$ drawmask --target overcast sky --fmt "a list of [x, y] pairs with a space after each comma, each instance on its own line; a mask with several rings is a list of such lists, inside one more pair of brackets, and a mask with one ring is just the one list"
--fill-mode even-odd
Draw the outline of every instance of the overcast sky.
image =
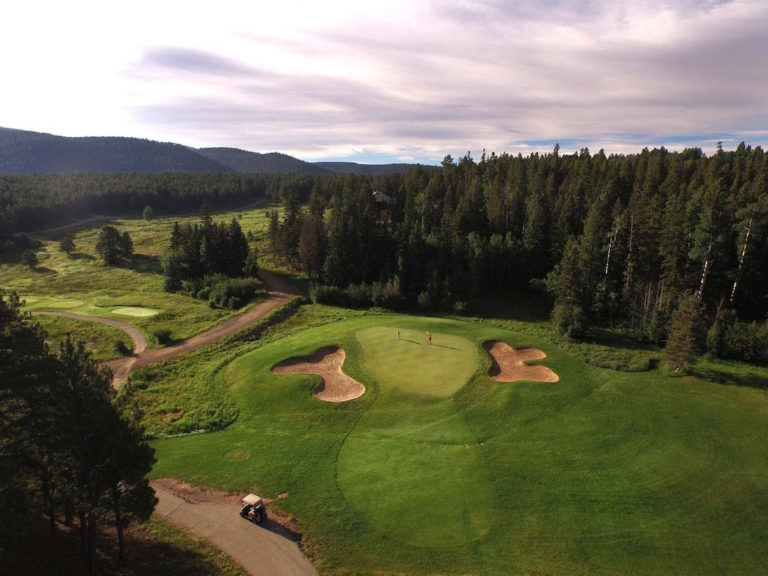
[[448, 153], [458, 158], [466, 153], [550, 151], [556, 142], [567, 153], [587, 146], [593, 152], [639, 152], [644, 146], [677, 149], [696, 145], [711, 153], [718, 140], [729, 150], [742, 141], [768, 148], [768, 0], [657, 0], [438, 1], [422, 0], [336, 1], [332, 0], [168, 1], [10, 0], [3, 5], [0, 40], [0, 126], [72, 136], [133, 136], [200, 147], [229, 146], [259, 152], [281, 151], [306, 160], [400, 161], [438, 163]]

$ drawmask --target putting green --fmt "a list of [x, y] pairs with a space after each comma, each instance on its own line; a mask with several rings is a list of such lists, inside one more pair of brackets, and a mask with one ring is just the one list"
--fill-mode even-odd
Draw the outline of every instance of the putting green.
[[348, 503], [371, 524], [376, 531], [408, 544], [423, 547], [450, 547], [476, 540], [488, 531], [493, 517], [492, 492], [483, 461], [482, 450], [468, 428], [450, 396], [466, 385], [479, 366], [480, 356], [476, 344], [462, 337], [433, 332], [431, 345], [424, 330], [400, 329], [385, 325], [357, 331], [355, 335], [361, 351], [360, 364], [364, 371], [374, 377], [382, 393], [374, 404], [363, 416], [342, 447], [337, 466], [338, 483]]
[[363, 351], [361, 366], [376, 378], [382, 390], [399, 390], [422, 395], [442, 398], [450, 396], [465, 385], [478, 368], [480, 357], [477, 346], [465, 338], [441, 333], [433, 333], [432, 344], [427, 343], [426, 331], [400, 330], [400, 340], [397, 336], [398, 327], [372, 327], [355, 333]]
[[140, 307], [120, 307], [112, 310], [111, 312], [114, 314], [127, 316], [140, 317], [150, 317], [156, 315], [161, 311], [155, 309]]

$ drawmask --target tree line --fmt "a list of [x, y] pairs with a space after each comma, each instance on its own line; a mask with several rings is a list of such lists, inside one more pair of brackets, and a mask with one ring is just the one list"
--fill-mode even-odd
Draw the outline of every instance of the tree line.
[[258, 255], [255, 244], [250, 244], [235, 217], [228, 223], [213, 221], [209, 207], [205, 203], [201, 209], [201, 224], [184, 224], [174, 223], [170, 236], [168, 249], [163, 262], [165, 279], [164, 286], [167, 292], [182, 292], [194, 297], [208, 300], [212, 306], [231, 308], [238, 308], [251, 299], [260, 288], [258, 281], [254, 279], [258, 272]]
[[264, 174], [200, 173], [112, 174], [91, 173], [26, 175], [0, 174], [0, 235], [12, 232], [27, 232], [65, 224], [74, 219], [84, 218], [95, 214], [110, 216], [140, 215], [148, 204], [159, 214], [177, 214], [182, 211], [195, 211], [205, 202], [214, 208], [240, 207], [261, 198], [278, 198], [283, 191], [289, 188], [308, 193], [314, 181], [314, 176], [303, 174]]
[[[406, 174], [377, 179], [350, 176], [334, 187], [319, 179], [304, 200], [296, 191], [283, 194], [283, 215], [271, 214], [270, 236], [274, 251], [306, 272], [317, 283], [316, 296], [362, 303], [395, 302], [401, 305], [463, 309], [482, 295], [497, 291], [508, 295], [533, 290], [547, 291], [554, 299], [553, 322], [562, 333], [577, 337], [595, 322], [621, 326], [654, 343], [665, 344], [675, 311], [686, 296], [692, 296], [702, 315], [702, 325], [734, 336], [709, 339], [721, 355], [743, 357], [748, 348], [753, 356], [768, 361], [768, 332], [765, 326], [768, 298], [768, 159], [762, 149], [741, 144], [733, 151], [719, 150], [709, 158], [698, 148], [675, 153], [662, 148], [629, 155], [591, 154], [586, 148], [573, 155], [561, 155], [558, 147], [548, 154], [486, 156], [475, 162], [470, 153], [457, 161], [447, 155], [438, 171], [417, 167]], [[707, 330], [697, 330], [695, 337], [703, 348]], [[377, 202], [374, 191], [384, 192], [392, 202]]]
[[130, 522], [147, 520], [157, 502], [146, 477], [154, 462], [154, 452], [146, 443], [134, 417], [114, 403], [110, 371], [100, 369], [82, 345], [67, 338], [56, 352], [49, 351], [42, 328], [20, 309], [20, 303], [15, 293], [6, 298], [0, 293], [0, 511], [0, 569], [12, 551], [34, 535], [34, 527], [41, 512], [47, 516], [50, 530], [55, 533], [58, 522], [77, 527], [80, 545], [80, 556], [87, 573], [94, 573], [94, 552], [100, 527], [110, 525], [115, 528], [119, 557], [123, 555], [123, 530]]

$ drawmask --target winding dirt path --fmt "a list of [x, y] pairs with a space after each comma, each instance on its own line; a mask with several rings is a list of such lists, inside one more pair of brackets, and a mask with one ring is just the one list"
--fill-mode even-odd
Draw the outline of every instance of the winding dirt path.
[[58, 316], [72, 319], [104, 323], [123, 330], [131, 337], [133, 344], [133, 356], [116, 359], [103, 363], [113, 371], [112, 387], [118, 390], [132, 371], [148, 365], [170, 359], [218, 341], [242, 330], [256, 323], [272, 311], [299, 295], [298, 291], [292, 284], [273, 273], [261, 269], [259, 276], [268, 291], [267, 298], [243, 313], [173, 346], [157, 349], [149, 349], [143, 333], [136, 327], [126, 323], [99, 317], [63, 312], [36, 311], [32, 314]]
[[78, 320], [95, 322], [105, 324], [119, 329], [128, 334], [132, 341], [132, 349], [134, 354], [138, 354], [144, 351], [147, 347], [147, 342], [142, 332], [135, 326], [120, 321], [93, 316], [67, 312], [45, 311], [31, 311], [32, 315], [52, 316]]

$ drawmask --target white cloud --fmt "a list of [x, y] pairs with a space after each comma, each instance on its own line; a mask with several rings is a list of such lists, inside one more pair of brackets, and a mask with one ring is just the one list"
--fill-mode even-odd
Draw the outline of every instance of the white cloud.
[[467, 149], [515, 153], [558, 140], [624, 152], [647, 145], [705, 142], [743, 138], [752, 144], [767, 144], [768, 114], [763, 102], [768, 86], [764, 63], [768, 47], [768, 4], [760, 0], [612, 2], [608, 0], [512, 3], [501, 0], [450, 2], [319, 2], [313, 1], [188, 3], [138, 1], [117, 9], [104, 2], [17, 2], [6, 11], [7, 34], [0, 36], [0, 72], [5, 82], [0, 94], [0, 125], [72, 135], [85, 134], [133, 135], [202, 146], [226, 145], [259, 151], [279, 150], [309, 159], [371, 156], [438, 161], [446, 154], [463, 155]]

